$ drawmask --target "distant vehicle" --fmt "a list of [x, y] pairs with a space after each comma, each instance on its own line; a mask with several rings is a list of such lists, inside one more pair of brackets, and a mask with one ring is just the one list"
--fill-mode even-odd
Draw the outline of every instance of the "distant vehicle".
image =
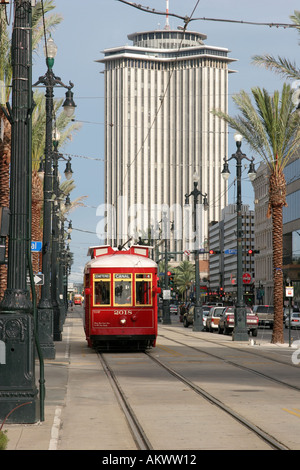
[[[186, 312], [183, 315], [183, 326], [186, 327], [193, 324], [194, 320], [194, 305], [192, 305], [192, 306], [188, 308]], [[211, 308], [215, 307], [215, 305], [203, 305], [201, 306], [202, 312], [202, 316], [203, 326], [205, 329], [207, 317]]]
[[300, 313], [298, 312], [291, 312], [291, 318], [289, 322], [289, 316], [288, 314], [285, 320], [285, 328], [289, 328], [289, 323], [291, 327], [291, 329], [295, 328], [296, 329], [300, 328]]
[[170, 304], [170, 313], [177, 315], [178, 313], [178, 305], [174, 304]]
[[220, 317], [223, 312], [225, 308], [225, 307], [221, 306], [223, 307], [218, 306], [218, 307], [213, 306], [210, 310], [206, 319], [206, 325], [205, 327], [206, 331], [211, 331], [209, 332], [217, 331], [220, 318]]
[[82, 296], [78, 294], [75, 294], [74, 297], [74, 304], [77, 305], [82, 305]]
[[[223, 313], [220, 317], [218, 327], [218, 334], [229, 334], [233, 332], [234, 326], [234, 306], [232, 306], [224, 309]], [[252, 336], [257, 337], [259, 317], [255, 315], [250, 307], [246, 307], [246, 321], [247, 329], [250, 334], [251, 331]]]
[[254, 313], [258, 316], [259, 320], [259, 326], [268, 326], [273, 329], [274, 319], [274, 307], [270, 305], [254, 305], [253, 308], [253, 313]]

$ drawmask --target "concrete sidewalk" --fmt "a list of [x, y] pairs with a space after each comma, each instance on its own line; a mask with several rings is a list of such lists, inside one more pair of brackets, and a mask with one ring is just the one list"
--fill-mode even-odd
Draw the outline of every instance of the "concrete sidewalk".
[[[5, 424], [3, 430], [7, 430], [8, 442], [7, 450], [102, 450], [117, 449], [116, 443], [122, 442], [127, 450], [135, 450], [136, 446], [128, 432], [127, 424], [100, 363], [97, 354], [87, 346], [81, 318], [75, 313], [69, 312], [64, 326], [63, 341], [55, 343], [56, 351], [55, 360], [45, 360], [45, 381], [46, 395], [44, 411], [45, 421], [32, 424]], [[37, 364], [36, 380], [37, 384], [39, 379], [38, 360]]]

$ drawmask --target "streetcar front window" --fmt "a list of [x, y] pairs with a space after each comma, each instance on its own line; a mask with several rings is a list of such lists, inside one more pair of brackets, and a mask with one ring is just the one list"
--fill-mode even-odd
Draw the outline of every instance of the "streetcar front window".
[[151, 305], [152, 303], [151, 288], [152, 282], [151, 284], [152, 278], [151, 274], [136, 274], [136, 279], [135, 277], [136, 282], [135, 285], [136, 301], [136, 305]]
[[110, 297], [111, 287], [110, 274], [95, 274], [94, 277], [94, 305], [110, 305], [110, 301], [111, 295]]
[[114, 305], [132, 305], [132, 275], [129, 273], [114, 273]]

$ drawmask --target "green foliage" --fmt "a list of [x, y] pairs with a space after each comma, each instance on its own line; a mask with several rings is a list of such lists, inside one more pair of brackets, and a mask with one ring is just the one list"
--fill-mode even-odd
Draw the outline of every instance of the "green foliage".
[[1, 431], [0, 429], [0, 450], [6, 450], [7, 446], [9, 440], [7, 436], [7, 431]]
[[292, 101], [292, 88], [284, 83], [281, 93], [277, 90], [271, 95], [264, 89], [257, 87], [252, 88], [252, 97], [255, 104], [252, 104], [251, 97], [243, 90], [239, 93], [234, 95], [233, 99], [240, 112], [236, 117], [232, 117], [221, 111], [217, 110], [211, 111], [217, 116], [225, 120], [229, 125], [233, 129], [240, 133], [245, 139], [254, 152], [260, 155], [271, 171], [278, 165], [282, 169], [297, 152], [300, 144], [299, 122], [300, 120], [298, 114], [294, 112], [295, 107]]
[[193, 264], [188, 261], [182, 261], [179, 266], [175, 269], [175, 284], [178, 289], [180, 293], [185, 293], [186, 289], [190, 287], [192, 282], [195, 278], [195, 267]]

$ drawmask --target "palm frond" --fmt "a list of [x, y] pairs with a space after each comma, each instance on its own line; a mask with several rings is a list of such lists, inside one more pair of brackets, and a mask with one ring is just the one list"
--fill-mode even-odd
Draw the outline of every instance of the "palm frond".
[[276, 59], [274, 56], [267, 54], [261, 56], [257, 55], [252, 57], [252, 63], [259, 66], [262, 66], [268, 70], [270, 70], [287, 78], [293, 80], [300, 79], [300, 71], [298, 67], [297, 69], [296, 63], [289, 60], [280, 56]]
[[291, 87], [285, 84], [280, 94], [277, 90], [272, 96], [264, 89], [262, 90], [257, 87], [252, 89], [252, 95], [256, 106], [253, 105], [249, 95], [244, 90], [232, 97], [237, 106], [241, 114], [235, 117], [231, 117], [225, 113], [217, 110], [212, 111], [214, 115], [218, 116], [227, 122], [230, 127], [242, 134], [247, 142], [254, 152], [261, 156], [271, 171], [277, 163], [283, 169], [293, 155], [299, 150], [300, 144], [300, 134], [299, 129], [300, 119], [298, 115], [294, 110], [294, 106], [292, 100], [292, 92]]

